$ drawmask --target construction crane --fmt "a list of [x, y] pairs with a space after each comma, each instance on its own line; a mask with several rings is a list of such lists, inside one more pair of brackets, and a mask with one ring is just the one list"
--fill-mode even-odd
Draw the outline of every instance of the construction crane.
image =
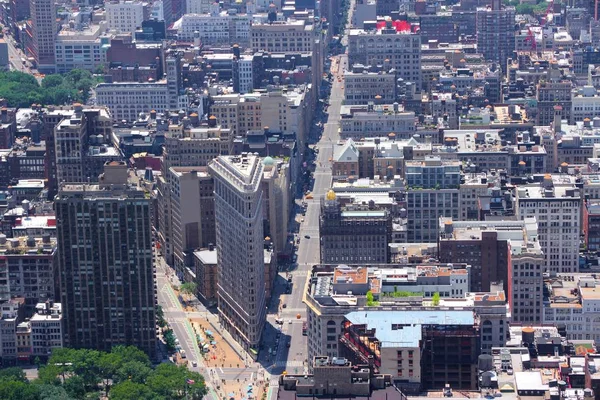
[[528, 34], [524, 41], [530, 43], [531, 49], [532, 51], [536, 51], [537, 49], [537, 44], [535, 38], [535, 36], [531, 28], [528, 28]]
[[554, 2], [555, 1], [551, 0], [548, 4], [547, 8], [542, 19], [541, 24], [542, 26], [549, 22], [553, 19], [554, 3]]

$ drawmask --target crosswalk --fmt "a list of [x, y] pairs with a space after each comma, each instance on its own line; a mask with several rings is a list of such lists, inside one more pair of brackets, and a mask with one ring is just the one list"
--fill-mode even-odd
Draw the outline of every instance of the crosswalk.
[[290, 315], [295, 314], [306, 311], [306, 308], [284, 308], [286, 309], [282, 309], [282, 314], [288, 314]]
[[303, 362], [301, 361], [287, 361], [289, 362], [283, 361], [276, 361], [274, 364], [275, 367], [280, 368], [299, 368], [304, 366]]

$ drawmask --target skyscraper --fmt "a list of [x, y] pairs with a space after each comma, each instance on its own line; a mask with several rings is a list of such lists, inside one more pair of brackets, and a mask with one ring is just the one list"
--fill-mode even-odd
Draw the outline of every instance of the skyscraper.
[[156, 349], [155, 300], [152, 256], [150, 202], [141, 189], [128, 183], [128, 171], [125, 163], [114, 161], [105, 164], [105, 173], [101, 175], [99, 184], [62, 184], [55, 202], [57, 221], [57, 237], [59, 245], [58, 268], [61, 298], [65, 323], [65, 341], [67, 346], [77, 348], [91, 348], [109, 351], [112, 346], [122, 344], [135, 345], [154, 358]]
[[261, 159], [253, 154], [242, 153], [241, 156], [219, 156], [209, 164], [209, 170], [214, 179], [217, 256], [218, 274], [218, 304], [220, 320], [233, 337], [248, 350], [258, 346], [266, 316], [265, 281], [263, 241], [263, 193], [261, 182], [264, 167]]
[[32, 23], [33, 53], [38, 66], [38, 70], [42, 72], [54, 72], [55, 68], [55, 42], [57, 31], [55, 2], [52, 0], [30, 0], [30, 8]]
[[482, 7], [477, 9], [476, 17], [477, 47], [478, 51], [488, 60], [499, 63], [502, 71], [507, 72], [507, 60], [515, 49], [515, 7], [503, 7], [501, 0], [492, 0], [491, 6]]

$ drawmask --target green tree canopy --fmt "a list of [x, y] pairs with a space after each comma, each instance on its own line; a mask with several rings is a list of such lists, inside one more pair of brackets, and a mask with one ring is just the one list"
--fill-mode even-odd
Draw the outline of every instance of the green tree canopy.
[[55, 349], [47, 364], [39, 369], [39, 378], [30, 384], [21, 368], [9, 368], [0, 370], [0, 400], [96, 400], [107, 395], [109, 399], [126, 400], [130, 399], [143, 400], [172, 400], [185, 399], [200, 400], [208, 392], [203, 376], [196, 372], [188, 370], [185, 366], [177, 366], [173, 364], [160, 364], [154, 370], [147, 355], [135, 347], [127, 346], [116, 346], [110, 353], [84, 349]]
[[33, 75], [17, 71], [0, 72], [0, 97], [5, 99], [10, 107], [28, 107], [32, 104], [55, 105], [61, 105], [76, 102], [83, 102], [87, 101], [91, 90], [98, 82], [96, 78], [88, 71], [76, 69], [64, 75], [53, 74], [45, 77], [42, 81], [40, 85]]
[[433, 296], [432, 299], [432, 303], [434, 306], [438, 306], [440, 302], [440, 295], [437, 291]]
[[54, 74], [50, 75], [47, 75], [42, 81], [42, 87], [45, 88], [50, 88], [57, 87], [63, 84], [63, 80], [64, 81], [62, 76], [58, 74]]
[[[189, 398], [196, 399], [201, 399], [207, 392], [203, 376], [196, 372], [188, 370], [185, 366], [177, 366], [173, 364], [165, 364], [159, 364], [148, 378], [146, 383], [154, 392], [166, 398], [173, 399], [183, 399], [187, 391]], [[187, 384], [188, 381], [193, 381], [193, 384]]]
[[5, 380], [10, 380], [22, 382], [26, 382], [27, 381], [26, 376], [24, 372], [21, 368], [16, 367], [12, 367], [10, 368], [0, 369], [0, 381]]
[[0, 398], [4, 400], [36, 400], [40, 399], [40, 390], [36, 385], [32, 385], [24, 382], [13, 380], [5, 380], [0, 383]]
[[112, 400], [151, 400], [160, 398], [149, 388], [143, 384], [127, 380], [116, 385], [111, 389], [109, 398]]

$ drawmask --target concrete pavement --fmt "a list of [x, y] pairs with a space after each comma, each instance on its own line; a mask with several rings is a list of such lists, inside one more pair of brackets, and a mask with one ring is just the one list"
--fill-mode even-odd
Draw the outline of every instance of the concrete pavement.
[[[274, 321], [276, 316], [284, 320], [281, 330], [280, 344], [290, 342], [289, 348], [281, 344], [277, 348], [275, 357], [271, 360], [268, 370], [272, 376], [271, 383], [273, 387], [277, 385], [276, 377], [284, 371], [295, 374], [304, 372], [307, 368], [307, 338], [302, 335], [302, 326], [306, 319], [306, 308], [302, 301], [305, 284], [312, 266], [320, 262], [320, 241], [319, 234], [320, 200], [331, 187], [332, 179], [332, 164], [330, 160], [333, 155], [333, 149], [339, 140], [339, 135], [338, 131], [343, 94], [343, 82], [338, 82], [335, 78], [330, 97], [327, 122], [320, 140], [316, 146], [318, 151], [312, 191], [314, 199], [306, 200], [307, 206], [306, 214], [299, 230], [298, 234], [301, 239], [297, 250], [297, 266], [290, 274], [292, 278], [292, 293], [281, 296], [281, 302], [286, 304], [286, 308], [282, 308], [279, 313], [272, 313], [268, 317], [266, 332], [272, 331], [277, 332], [278, 328]], [[347, 67], [347, 57], [343, 55], [338, 57], [340, 71]], [[264, 343], [272, 343], [268, 333]], [[281, 279], [286, 279], [282, 273]], [[297, 199], [299, 204], [303, 200]], [[301, 318], [297, 319], [298, 314]]]
[[[321, 138], [315, 147], [319, 150], [315, 162], [314, 181], [312, 190], [313, 200], [305, 200], [307, 207], [306, 213], [298, 234], [301, 239], [297, 249], [297, 268], [291, 272], [292, 280], [292, 294], [282, 296], [282, 301], [286, 303], [286, 308], [282, 309], [278, 316], [284, 320], [282, 327], [282, 337], [290, 341], [290, 347], [278, 350], [271, 366], [268, 370], [272, 374], [271, 387], [277, 386], [277, 376], [285, 370], [294, 374], [300, 373], [307, 369], [307, 338], [302, 335], [302, 324], [306, 319], [306, 308], [302, 302], [303, 294], [309, 273], [313, 265], [320, 263], [320, 239], [319, 234], [320, 200], [332, 186], [332, 160], [334, 149], [340, 139], [339, 133], [340, 111], [344, 96], [344, 81], [338, 82], [336, 76], [343, 73], [344, 69], [348, 69], [348, 61], [346, 53], [336, 57], [337, 63], [332, 63], [331, 72], [334, 77], [329, 100], [328, 114]], [[274, 323], [274, 315], [269, 315], [266, 330], [278, 330]], [[351, 21], [355, 0], [351, 0], [348, 21]], [[347, 46], [347, 38], [344, 34], [342, 38], [342, 44]], [[267, 399], [271, 399], [271, 393], [277, 392], [269, 390]], [[302, 200], [297, 198], [297, 204], [301, 204]], [[302, 316], [299, 320], [294, 317], [298, 315]], [[287, 323], [291, 318], [292, 324]]]
[[4, 37], [8, 48], [9, 62], [12, 70], [27, 73], [33, 75], [40, 84], [43, 79], [39, 75], [37, 70], [31, 68], [29, 62], [23, 63], [23, 59], [26, 58], [25, 54], [18, 48], [16, 42], [12, 37], [6, 33]]
[[[190, 312], [184, 310], [173, 289], [171, 284], [180, 284], [177, 278], [161, 257], [157, 257], [157, 290], [158, 302], [163, 308], [165, 317], [179, 342], [179, 346], [185, 351], [188, 368], [202, 374], [205, 377], [209, 390], [206, 400], [220, 400], [231, 392], [237, 393], [237, 385], [241, 388], [251, 383], [255, 385], [258, 381], [268, 379], [261, 368], [256, 363], [251, 363], [246, 367], [241, 360], [239, 364], [231, 362], [232, 367], [207, 367], [202, 356], [196, 338], [196, 333], [190, 322], [190, 319], [201, 319], [207, 321], [221, 334], [225, 336], [226, 332], [218, 327], [218, 319], [211, 312], [200, 305], [199, 310]], [[227, 340], [228, 345], [237, 345], [237, 343], [232, 343], [233, 339]], [[195, 362], [197, 367], [191, 366]]]

